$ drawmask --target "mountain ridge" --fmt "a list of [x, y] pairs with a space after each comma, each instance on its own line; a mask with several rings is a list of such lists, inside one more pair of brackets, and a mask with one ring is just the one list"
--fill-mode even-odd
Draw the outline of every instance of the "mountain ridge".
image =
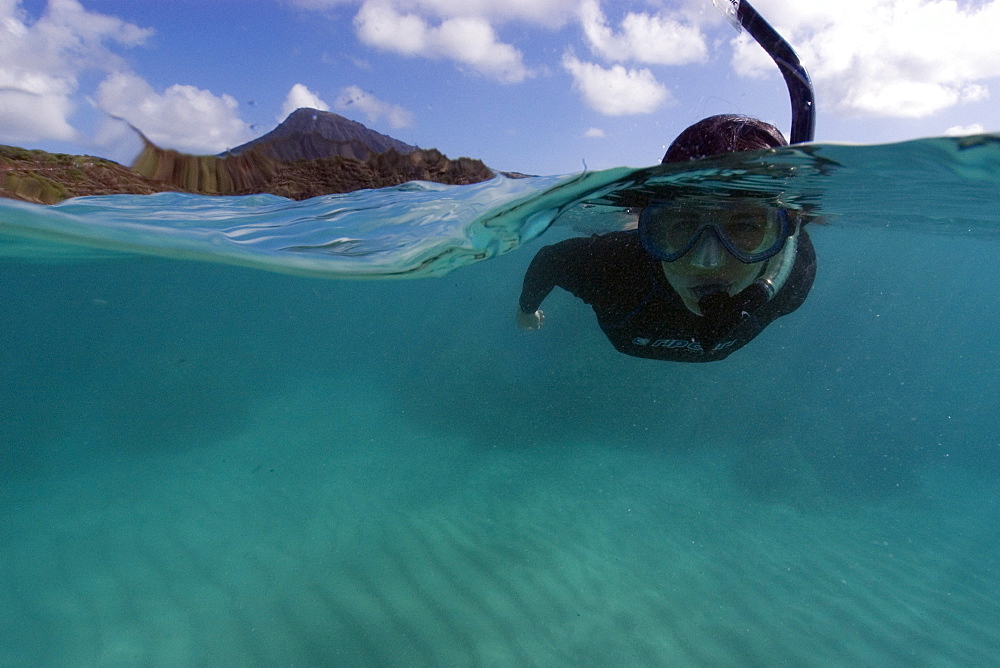
[[419, 148], [368, 128], [362, 124], [331, 112], [308, 108], [298, 108], [273, 130], [256, 139], [221, 153], [219, 157], [238, 156], [256, 147], [265, 146], [264, 154], [274, 159], [289, 162], [341, 156], [364, 160], [371, 154], [393, 150], [404, 155]]

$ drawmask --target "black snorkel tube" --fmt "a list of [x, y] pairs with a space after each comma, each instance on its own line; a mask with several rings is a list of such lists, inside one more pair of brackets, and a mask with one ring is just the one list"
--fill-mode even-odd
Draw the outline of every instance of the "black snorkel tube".
[[[790, 136], [790, 144], [810, 142], [814, 139], [815, 125], [815, 104], [813, 87], [807, 71], [790, 45], [746, 0], [714, 0], [716, 5], [738, 29], [741, 25], [765, 50], [779, 68], [785, 81], [791, 101], [792, 117]], [[759, 281], [764, 287], [769, 300], [780, 289], [791, 270], [794, 259], [794, 245], [797, 240], [797, 233], [789, 241], [793, 246], [793, 252], [785, 252], [783, 261]]]
[[715, 5], [739, 31], [743, 27], [768, 54], [779, 68], [787, 86], [791, 102], [792, 116], [790, 143], [794, 144], [813, 141], [815, 126], [815, 114], [814, 93], [810, 77], [791, 46], [777, 32], [746, 0], [713, 0]]
[[[746, 0], [713, 0], [715, 5], [738, 30], [744, 28], [764, 49], [779, 68], [787, 86], [792, 108], [790, 143], [795, 144], [813, 141], [815, 125], [814, 94], [810, 78], [793, 49], [760, 15]], [[790, 274], [795, 261], [798, 230], [796, 225], [796, 233], [790, 236], [779, 261], [767, 267], [764, 274], [737, 295], [731, 296], [724, 292], [718, 292], [701, 298], [698, 302], [703, 318], [698, 330], [697, 338], [703, 350], [710, 351], [746, 318], [756, 320], [753, 314], [759, 307], [774, 297]]]

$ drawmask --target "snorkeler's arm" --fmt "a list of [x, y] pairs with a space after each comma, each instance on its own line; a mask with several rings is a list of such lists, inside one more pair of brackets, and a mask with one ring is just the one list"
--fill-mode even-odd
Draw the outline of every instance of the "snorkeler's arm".
[[582, 258], [586, 257], [588, 246], [593, 242], [589, 238], [574, 238], [541, 248], [531, 262], [525, 274], [519, 302], [520, 314], [531, 315], [536, 313], [544, 300], [555, 286], [559, 286], [572, 291], [575, 284], [574, 275], [579, 267]]
[[637, 286], [644, 294], [647, 290], [643, 281], [648, 278], [646, 265], [652, 261], [642, 248], [635, 231], [621, 231], [587, 237], [572, 238], [543, 248], [536, 254], [525, 274], [517, 318], [518, 324], [522, 329], [533, 330], [541, 327], [544, 315], [538, 308], [555, 286], [561, 287], [594, 308], [598, 314], [611, 310], [619, 310], [622, 302], [628, 303]]

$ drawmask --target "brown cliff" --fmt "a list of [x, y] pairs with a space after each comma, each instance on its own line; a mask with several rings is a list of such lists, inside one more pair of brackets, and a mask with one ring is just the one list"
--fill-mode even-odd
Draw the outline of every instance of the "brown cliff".
[[285, 162], [268, 157], [262, 147], [256, 146], [237, 155], [217, 156], [196, 156], [159, 148], [148, 141], [132, 168], [137, 174], [176, 190], [211, 195], [242, 195], [258, 193], [269, 193], [293, 199], [304, 199], [324, 194], [351, 192], [360, 189], [388, 187], [415, 180], [423, 180], [454, 185], [463, 185], [487, 180], [496, 174], [480, 161], [467, 158], [451, 160], [435, 149], [416, 149], [409, 153], [401, 154], [392, 149], [382, 153], [371, 153], [364, 159], [342, 156]]
[[143, 177], [126, 167], [114, 162], [90, 156], [55, 154], [0, 145], [0, 196], [40, 204], [53, 204], [68, 198], [89, 195], [126, 194], [147, 194], [169, 190], [169, 186]]

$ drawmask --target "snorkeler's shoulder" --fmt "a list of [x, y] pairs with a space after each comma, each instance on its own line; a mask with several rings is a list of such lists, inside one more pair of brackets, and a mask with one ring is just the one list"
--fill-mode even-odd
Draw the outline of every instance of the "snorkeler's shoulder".
[[636, 232], [623, 231], [567, 239], [544, 247], [538, 251], [531, 264], [528, 272], [533, 275], [549, 274], [559, 277], [554, 279], [556, 283], [568, 289], [571, 284], [582, 290], [580, 286], [626, 280], [637, 272], [649, 271], [645, 266], [653, 260], [644, 250]]
[[793, 277], [798, 277], [800, 282], [807, 280], [810, 288], [815, 275], [817, 262], [815, 249], [807, 230], [803, 228], [799, 234], [796, 250], [796, 260], [792, 270]]
[[632, 230], [629, 231], [619, 231], [582, 237], [570, 238], [547, 247], [542, 250], [550, 250], [561, 255], [572, 256], [578, 260], [592, 259], [606, 261], [644, 255], [644, 251], [637, 232]]

